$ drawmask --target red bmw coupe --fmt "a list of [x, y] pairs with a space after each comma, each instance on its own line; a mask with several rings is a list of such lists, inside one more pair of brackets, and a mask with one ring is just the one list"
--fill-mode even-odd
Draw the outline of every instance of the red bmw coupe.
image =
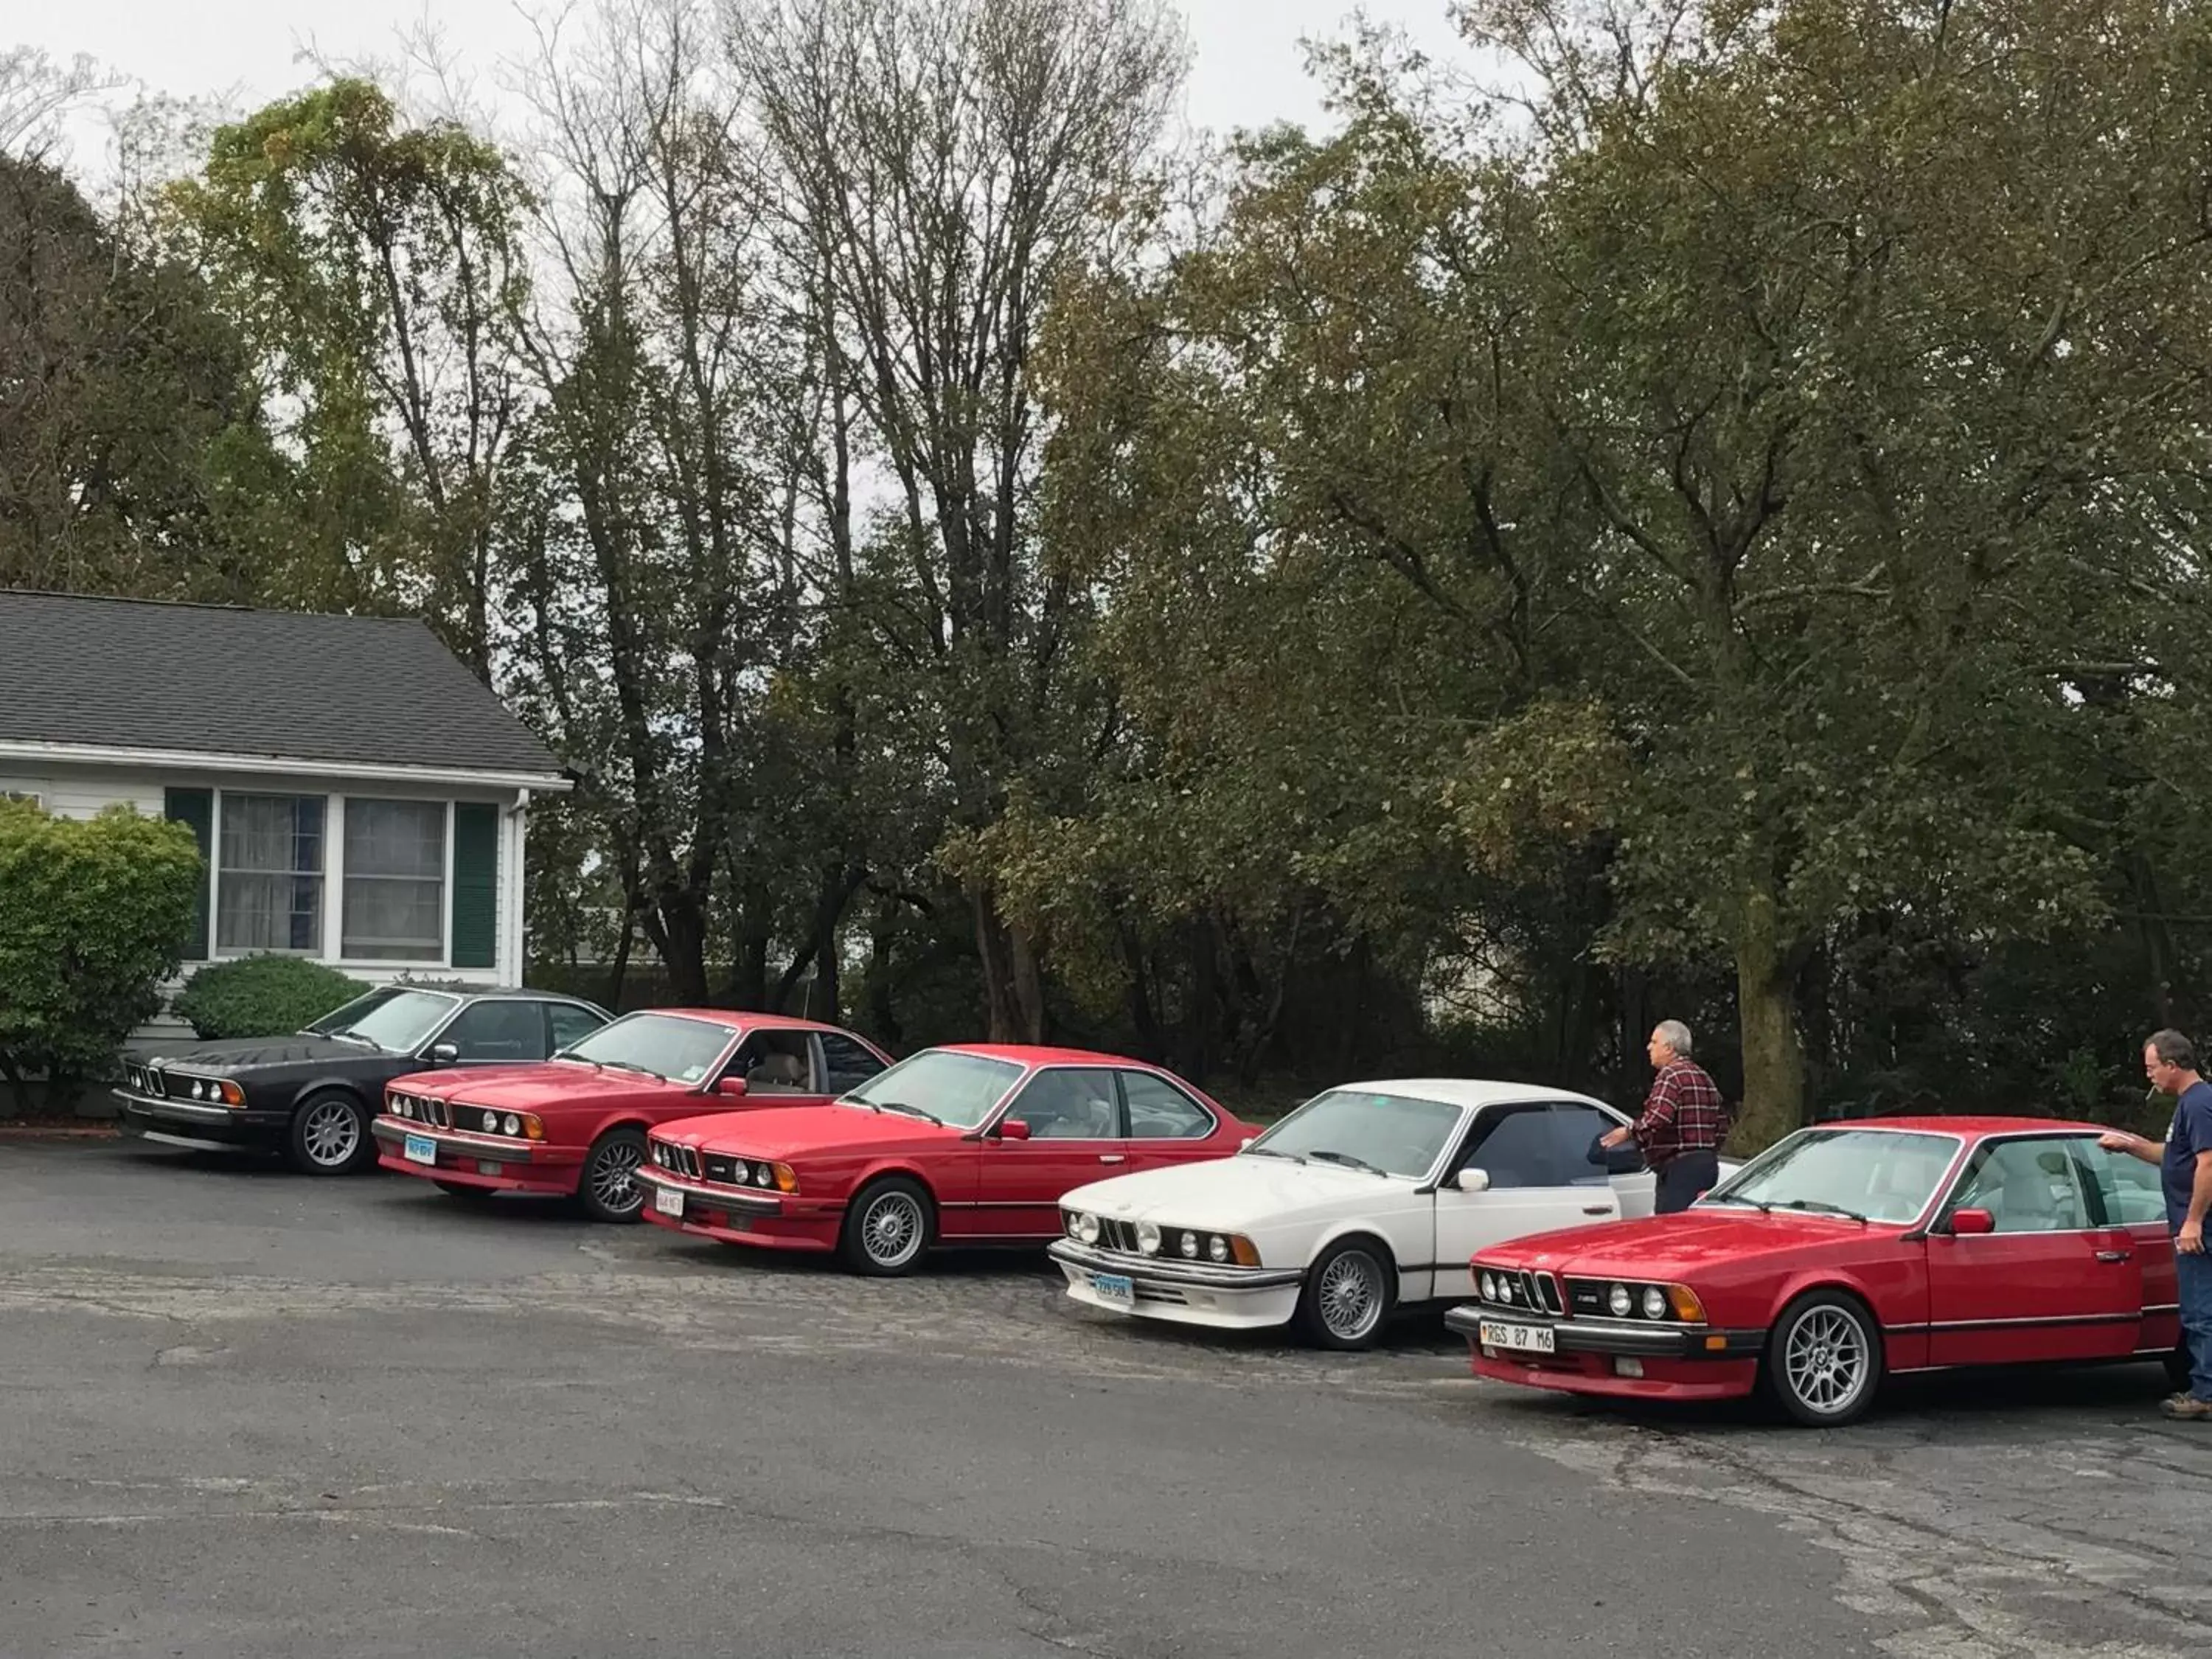
[[1478, 1301], [1450, 1310], [1446, 1323], [1466, 1336], [1478, 1376], [1587, 1395], [1680, 1400], [1743, 1396], [1762, 1385], [1800, 1424], [1832, 1427], [1863, 1415], [1886, 1376], [1942, 1368], [2036, 1363], [2179, 1362], [2177, 1273], [2156, 1169], [2099, 1147], [2097, 1126], [2032, 1119], [1936, 1117], [1845, 1122], [1799, 1131], [1747, 1164], [1680, 1214], [1528, 1236], [1473, 1256]]
[[781, 1117], [818, 1111], [835, 1096], [878, 1073], [891, 1062], [880, 1051], [854, 1033], [799, 1018], [706, 1010], [662, 1010], [632, 1013], [603, 1026], [541, 1065], [506, 1068], [481, 1077], [448, 1070], [402, 1076], [386, 1087], [384, 1113], [372, 1124], [383, 1168], [428, 1179], [454, 1196], [481, 1197], [500, 1191], [577, 1197], [593, 1219], [634, 1221], [644, 1199], [632, 1177], [646, 1154], [646, 1133], [653, 1127], [708, 1113], [761, 1112]]
[[922, 1050], [847, 1091], [829, 1110], [758, 1112], [664, 1124], [651, 1134], [648, 1160], [636, 1178], [650, 1194], [647, 1218], [665, 1227], [730, 1243], [792, 1250], [837, 1251], [853, 1271], [881, 1277], [912, 1272], [932, 1244], [1042, 1244], [1060, 1236], [1062, 1194], [1105, 1176], [1230, 1156], [1257, 1132], [1175, 1075], [1133, 1060], [1056, 1048], [966, 1045]]

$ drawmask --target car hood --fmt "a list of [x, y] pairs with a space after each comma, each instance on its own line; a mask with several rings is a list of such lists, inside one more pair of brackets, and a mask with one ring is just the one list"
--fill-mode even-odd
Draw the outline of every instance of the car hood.
[[1746, 1206], [1703, 1208], [1634, 1220], [1599, 1224], [1529, 1236], [1477, 1253], [1477, 1261], [1589, 1277], [1683, 1279], [1713, 1267], [1741, 1264], [1749, 1258], [1809, 1250], [1826, 1250], [1872, 1236], [1893, 1236], [1904, 1230], [1903, 1224], [1859, 1224], [1840, 1217], [1762, 1212]]
[[147, 1053], [142, 1063], [227, 1077], [279, 1066], [322, 1067], [348, 1062], [386, 1068], [403, 1057], [380, 1048], [325, 1036], [295, 1035], [288, 1036], [216, 1041]]
[[397, 1079], [390, 1086], [399, 1092], [489, 1107], [537, 1111], [566, 1103], [599, 1101], [639, 1093], [662, 1096], [681, 1088], [641, 1074], [611, 1068], [601, 1072], [580, 1063], [545, 1063], [483, 1069], [442, 1068]]
[[957, 1142], [966, 1132], [908, 1115], [825, 1103], [818, 1106], [738, 1110], [670, 1122], [655, 1130], [655, 1137], [705, 1152], [739, 1153], [786, 1162], [807, 1155], [913, 1143]]
[[1373, 1206], [1380, 1197], [1403, 1198], [1413, 1183], [1346, 1168], [1240, 1153], [1230, 1157], [1121, 1176], [1079, 1188], [1061, 1199], [1064, 1207], [1090, 1209], [1110, 1218], [1238, 1231], [1320, 1212], [1358, 1212]]

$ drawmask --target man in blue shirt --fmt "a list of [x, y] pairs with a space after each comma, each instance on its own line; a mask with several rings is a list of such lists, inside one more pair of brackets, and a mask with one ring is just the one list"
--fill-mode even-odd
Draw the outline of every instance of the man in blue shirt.
[[2160, 1165], [2167, 1220], [2174, 1236], [2183, 1340], [2191, 1364], [2190, 1388], [2166, 1401], [2162, 1409], [2168, 1417], [2189, 1420], [2212, 1419], [2212, 1257], [2205, 1253], [2204, 1231], [2208, 1212], [2212, 1210], [2212, 1085], [2200, 1075], [2193, 1044], [2181, 1033], [2169, 1030], [2154, 1033], [2143, 1048], [2145, 1071], [2154, 1090], [2176, 1097], [2176, 1109], [2163, 1144], [2118, 1131], [2101, 1137], [2100, 1146]]

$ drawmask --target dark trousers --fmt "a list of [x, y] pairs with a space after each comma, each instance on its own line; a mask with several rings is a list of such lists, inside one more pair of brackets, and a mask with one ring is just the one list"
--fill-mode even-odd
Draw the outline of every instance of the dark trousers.
[[1698, 1195], [1718, 1183], [1718, 1160], [1717, 1150], [1684, 1151], [1656, 1169], [1656, 1188], [1655, 1211], [1661, 1215], [1686, 1210]]

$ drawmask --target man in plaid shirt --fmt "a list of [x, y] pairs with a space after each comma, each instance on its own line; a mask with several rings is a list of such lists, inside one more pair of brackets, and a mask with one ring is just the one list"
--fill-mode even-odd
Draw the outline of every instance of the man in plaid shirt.
[[1656, 1212], [1663, 1214], [1686, 1210], [1698, 1194], [1717, 1183], [1718, 1150], [1729, 1127], [1722, 1097], [1709, 1074], [1692, 1060], [1692, 1038], [1689, 1029], [1680, 1021], [1667, 1020], [1654, 1028], [1646, 1051], [1658, 1073], [1642, 1113], [1632, 1125], [1603, 1136], [1601, 1144], [1609, 1148], [1634, 1139], [1656, 1176]]

